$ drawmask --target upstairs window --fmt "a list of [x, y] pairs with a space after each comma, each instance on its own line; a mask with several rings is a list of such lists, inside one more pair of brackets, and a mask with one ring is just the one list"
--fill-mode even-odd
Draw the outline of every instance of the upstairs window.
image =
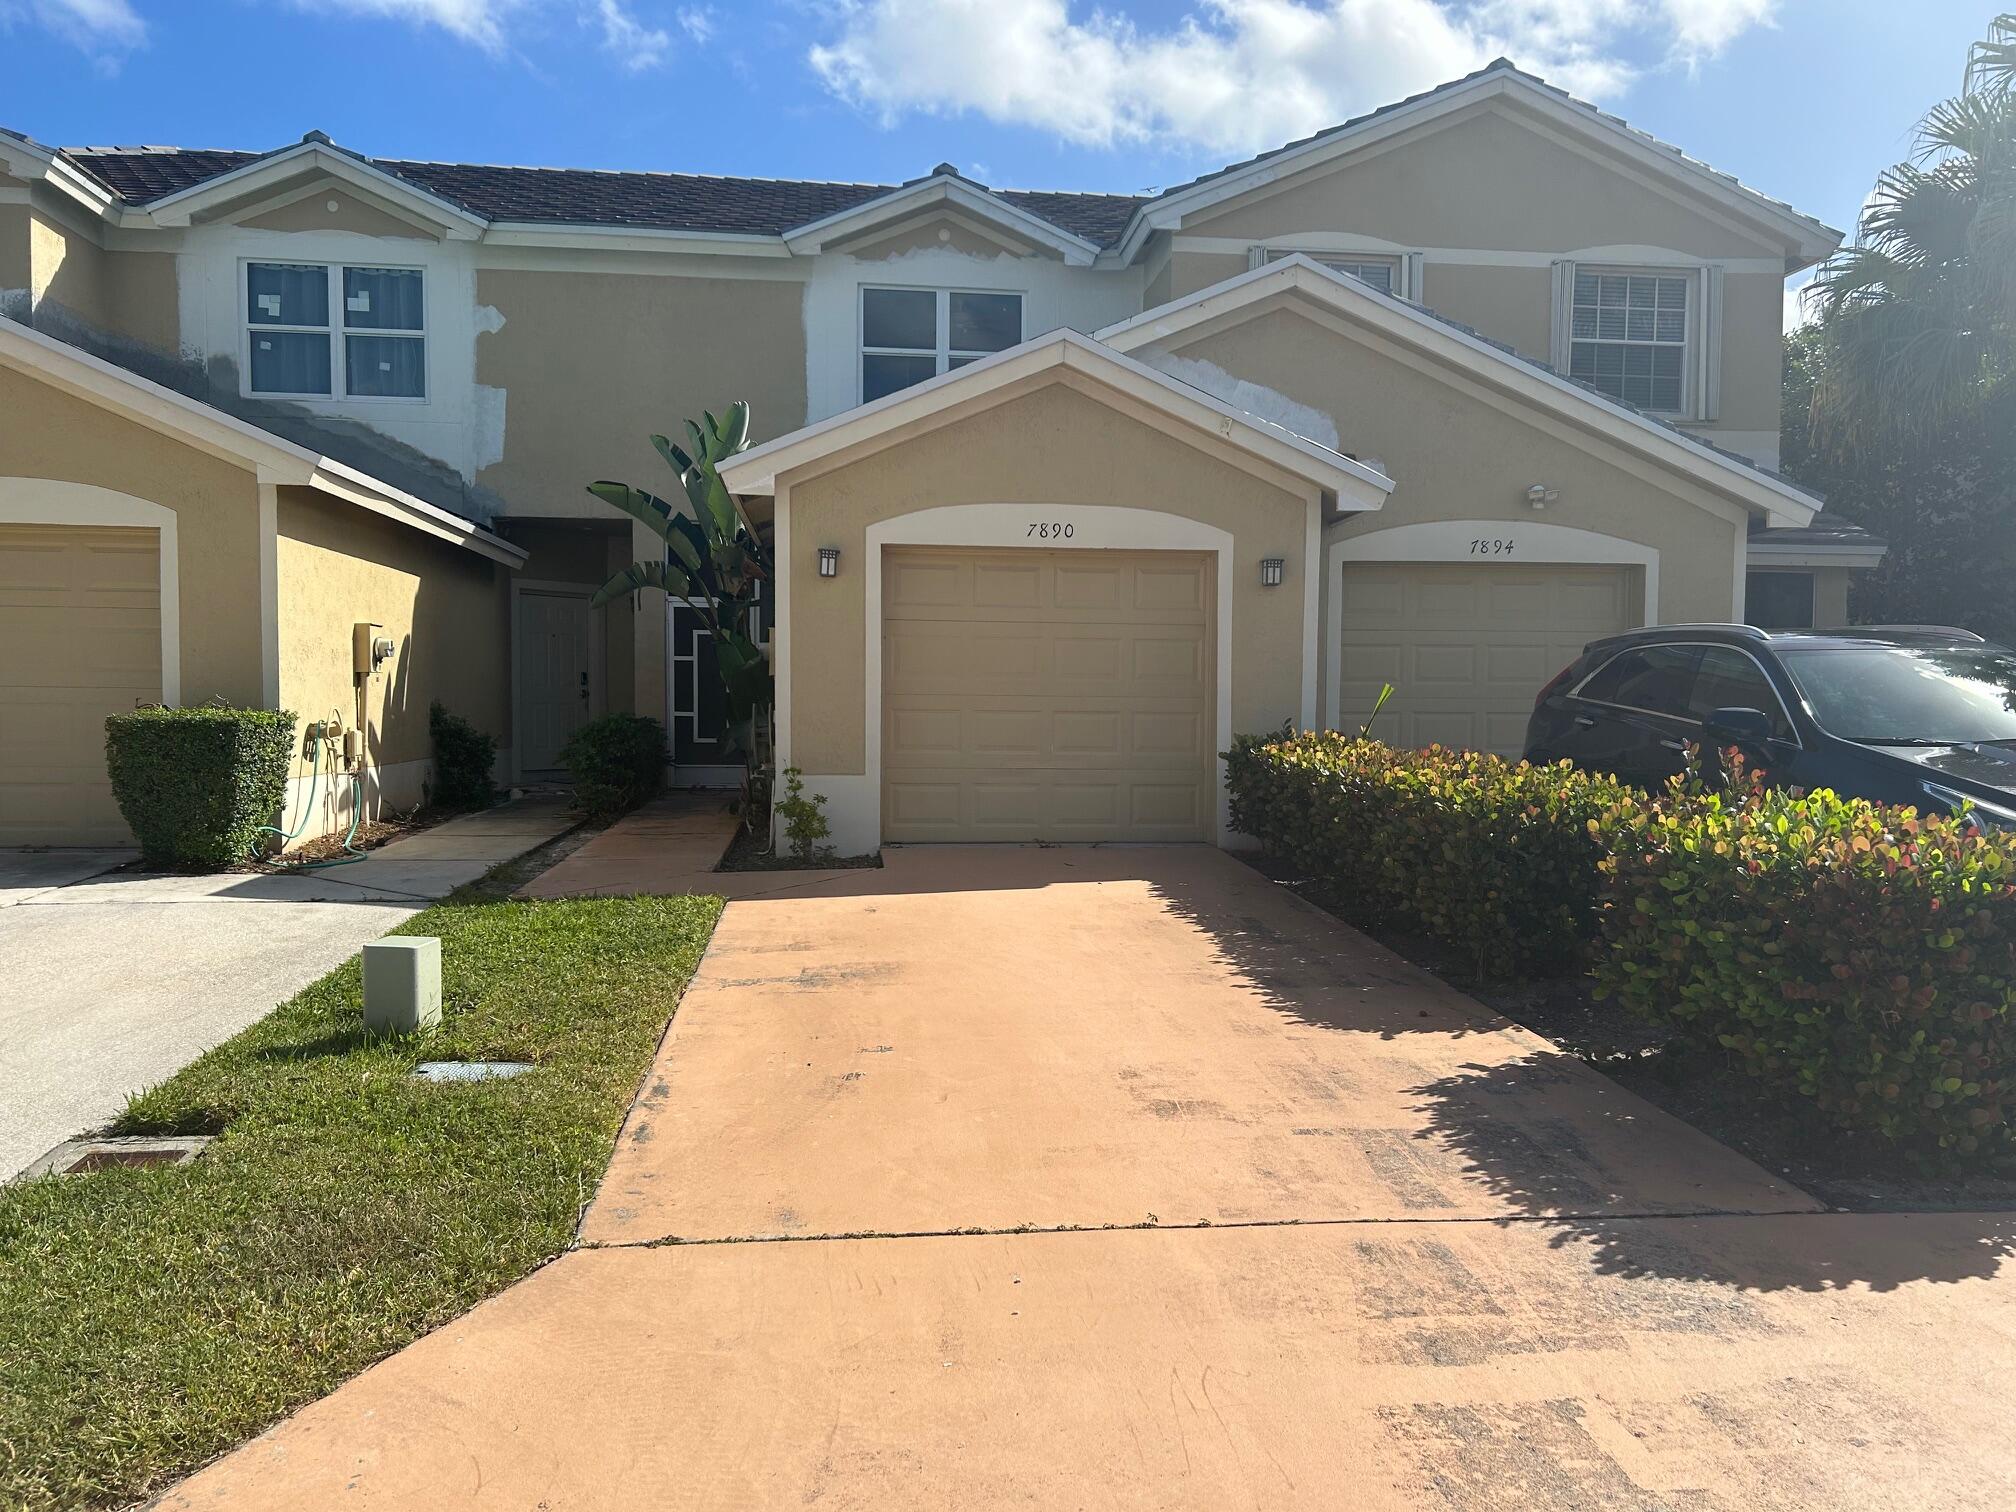
[[247, 393], [285, 397], [333, 397], [422, 400], [426, 397], [424, 274], [420, 269], [356, 265], [255, 262], [246, 264]]
[[1683, 273], [1614, 272], [1575, 269], [1570, 324], [1570, 376], [1641, 410], [1678, 415], [1688, 410], [1689, 345], [1693, 278]]
[[[1301, 254], [1324, 266], [1358, 279], [1385, 294], [1393, 295], [1401, 293], [1401, 266], [1399, 258], [1365, 255], [1307, 252]], [[1277, 249], [1266, 251], [1266, 261], [1273, 262], [1297, 254], [1296, 249]]]
[[1023, 307], [1020, 293], [899, 288], [864, 288], [862, 292], [861, 399], [867, 403], [1022, 342]]

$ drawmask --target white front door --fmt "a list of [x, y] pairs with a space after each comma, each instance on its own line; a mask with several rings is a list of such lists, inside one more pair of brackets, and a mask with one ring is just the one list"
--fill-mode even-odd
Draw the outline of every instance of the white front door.
[[573, 734], [591, 717], [593, 710], [591, 622], [588, 593], [521, 587], [518, 604], [517, 684], [520, 770], [528, 773], [557, 770], [559, 753]]

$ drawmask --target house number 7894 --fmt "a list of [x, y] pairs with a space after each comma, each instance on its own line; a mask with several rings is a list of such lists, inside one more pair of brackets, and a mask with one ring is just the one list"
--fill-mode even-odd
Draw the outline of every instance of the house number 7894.
[[1038, 522], [1029, 524], [1026, 532], [1027, 538], [1048, 539], [1072, 539], [1075, 534], [1075, 526], [1067, 522]]

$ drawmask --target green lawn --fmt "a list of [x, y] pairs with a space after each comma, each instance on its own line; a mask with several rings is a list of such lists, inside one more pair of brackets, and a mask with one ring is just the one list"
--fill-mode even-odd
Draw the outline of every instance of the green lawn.
[[[445, 1025], [419, 1042], [368, 1041], [361, 1030], [360, 971], [354, 959], [133, 1104], [121, 1132], [217, 1132], [207, 1153], [189, 1167], [112, 1169], [0, 1191], [0, 1507], [115, 1506], [154, 1491], [562, 1252], [609, 1156], [621, 1119], [720, 912], [718, 898], [437, 904], [396, 931], [443, 938]], [[459, 1085], [421, 1084], [406, 1073], [420, 1059], [520, 1059], [537, 1065], [518, 1079]]]

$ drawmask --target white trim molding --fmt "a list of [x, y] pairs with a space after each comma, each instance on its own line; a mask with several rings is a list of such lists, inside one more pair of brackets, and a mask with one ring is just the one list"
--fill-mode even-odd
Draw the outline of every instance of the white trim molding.
[[[1048, 540], [1043, 549], [1203, 552], [1215, 556], [1215, 751], [1228, 749], [1232, 738], [1232, 648], [1233, 602], [1238, 584], [1234, 538], [1225, 530], [1170, 512], [1109, 505], [1032, 505], [1026, 502], [1011, 505], [990, 503], [927, 507], [873, 523], [865, 532], [864, 771], [859, 774], [805, 774], [806, 788], [827, 798], [833, 845], [843, 854], [866, 854], [880, 848], [882, 832], [882, 784], [883, 554], [886, 547], [913, 546], [1028, 549], [1024, 529], [1032, 508], [1076, 526], [1070, 537]], [[778, 663], [778, 769], [791, 765], [789, 615], [779, 614], [776, 632], [784, 652]], [[1224, 845], [1232, 835], [1222, 756], [1216, 759], [1215, 840]], [[1313, 667], [1316, 649], [1313, 623], [1305, 626], [1304, 669]], [[780, 539], [779, 563], [788, 559]]]
[[986, 188], [953, 173], [940, 172], [862, 203], [785, 231], [782, 240], [793, 254], [810, 255], [876, 227], [939, 206], [960, 211], [1001, 227], [1023, 240], [1054, 251], [1071, 266], [1090, 266], [1098, 255], [1098, 245], [1010, 203]]
[[1343, 650], [1342, 571], [1345, 563], [1480, 562], [1474, 543], [1483, 540], [1516, 542], [1512, 562], [1548, 565], [1611, 565], [1643, 569], [1642, 625], [1659, 624], [1659, 550], [1647, 545], [1578, 527], [1501, 520], [1443, 520], [1388, 527], [1329, 541], [1324, 553], [1325, 582], [1332, 594], [1325, 713], [1333, 722], [1341, 699], [1341, 666]]
[[167, 507], [99, 486], [64, 481], [0, 476], [0, 524], [62, 525], [151, 529], [157, 531], [161, 701], [172, 708], [181, 700], [179, 554], [176, 513]]

